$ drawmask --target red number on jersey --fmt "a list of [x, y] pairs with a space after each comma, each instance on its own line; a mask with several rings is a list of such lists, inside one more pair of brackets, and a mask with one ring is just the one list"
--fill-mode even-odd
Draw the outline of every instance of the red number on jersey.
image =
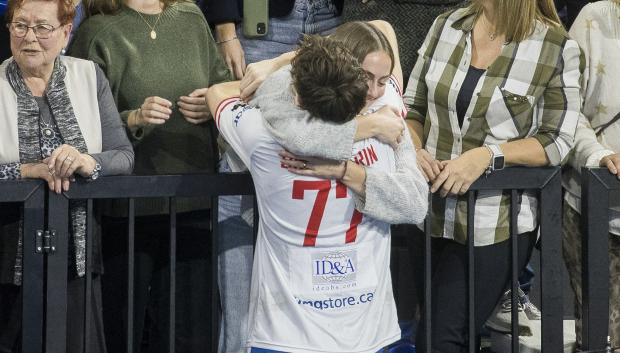
[[[306, 190], [317, 190], [317, 195], [309, 219], [305, 234], [303, 246], [315, 246], [320, 226], [324, 213], [328, 198], [329, 193], [331, 189], [331, 180], [312, 181], [302, 180], [294, 180], [292, 194], [292, 198], [301, 200], [304, 199], [304, 194]], [[349, 228], [346, 233], [345, 243], [351, 243], [356, 240], [357, 232], [357, 226], [362, 222], [363, 215], [358, 211], [354, 209]], [[345, 185], [338, 181], [336, 187], [336, 198], [347, 198], [347, 189]]]

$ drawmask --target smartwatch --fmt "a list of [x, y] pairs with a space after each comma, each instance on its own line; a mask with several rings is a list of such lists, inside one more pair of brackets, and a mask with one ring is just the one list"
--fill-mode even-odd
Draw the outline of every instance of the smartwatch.
[[505, 160], [504, 155], [501, 149], [498, 145], [486, 144], [485, 146], [491, 153], [491, 158], [488, 168], [487, 166], [486, 174], [490, 174], [491, 172], [504, 169], [505, 164]]

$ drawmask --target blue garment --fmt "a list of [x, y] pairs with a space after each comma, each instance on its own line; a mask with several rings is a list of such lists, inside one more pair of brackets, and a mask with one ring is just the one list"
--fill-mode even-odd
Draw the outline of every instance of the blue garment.
[[6, 20], [5, 15], [6, 9], [8, 5], [6, 0], [0, 0], [0, 62], [4, 62], [3, 61], [11, 56], [10, 45], [9, 32], [6, 26]]
[[71, 40], [77, 31], [81, 23], [85, 18], [84, 6], [82, 1], [81, 1], [76, 5], [75, 10], [75, 16], [73, 20], [73, 24], [72, 31], [71, 31], [69, 43], [71, 42]]
[[341, 23], [341, 18], [337, 16], [338, 12], [337, 7], [329, 0], [319, 0], [311, 1], [297, 0], [292, 11], [288, 15], [278, 18], [269, 18], [268, 31], [265, 36], [256, 38], [249, 39], [243, 36], [242, 26], [237, 26], [237, 34], [245, 53], [246, 63], [250, 63], [272, 58], [293, 50], [297, 47], [304, 34], [314, 34], [327, 35], [334, 31], [337, 26]]
[[[288, 353], [286, 352], [278, 351], [260, 348], [258, 348], [252, 347], [250, 353]], [[379, 353], [384, 353], [389, 351], [385, 348], [378, 351], [376, 352]]]

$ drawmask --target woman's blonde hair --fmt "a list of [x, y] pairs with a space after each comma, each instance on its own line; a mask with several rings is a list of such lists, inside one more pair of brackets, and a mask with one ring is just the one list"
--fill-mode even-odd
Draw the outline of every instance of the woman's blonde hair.
[[[85, 10], [86, 18], [97, 14], [114, 14], [118, 12], [121, 8], [124, 0], [83, 0], [83, 5]], [[188, 2], [193, 0], [159, 0], [164, 4], [164, 8], [179, 2]]]
[[[509, 41], [521, 42], [532, 34], [536, 27], [536, 22], [540, 21], [551, 27], [561, 27], [562, 25], [556, 10], [553, 0], [492, 0], [495, 4], [496, 30], [498, 34], [504, 34], [508, 42]], [[474, 0], [470, 6], [470, 10], [479, 16], [482, 14], [483, 8], [481, 0]]]
[[395, 59], [393, 50], [386, 36], [376, 27], [367, 22], [357, 21], [351, 21], [341, 25], [328, 37], [341, 43], [354, 55], [361, 65], [368, 54], [378, 51], [383, 51], [387, 53], [391, 61], [390, 73], [393, 69], [395, 64]]

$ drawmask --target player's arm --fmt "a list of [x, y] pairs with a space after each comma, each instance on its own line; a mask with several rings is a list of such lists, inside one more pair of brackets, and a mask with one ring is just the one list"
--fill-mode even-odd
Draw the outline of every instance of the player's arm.
[[231, 98], [239, 97], [239, 81], [232, 81], [213, 85], [208, 88], [206, 96], [207, 101], [209, 109], [213, 117], [216, 117], [217, 110], [223, 102]]

